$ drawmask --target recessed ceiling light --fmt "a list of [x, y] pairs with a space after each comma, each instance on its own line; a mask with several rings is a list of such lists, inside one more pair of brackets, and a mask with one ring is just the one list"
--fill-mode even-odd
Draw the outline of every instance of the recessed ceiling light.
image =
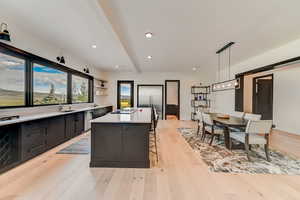
[[98, 47], [96, 45], [92, 45], [92, 49], [93, 47], [94, 49]]
[[145, 33], [146, 38], [150, 39], [151, 38], [153, 37], [153, 33], [149, 32]]
[[198, 69], [195, 67], [193, 67], [192, 70], [195, 71]]
[[148, 59], [152, 59], [152, 56], [147, 56]]

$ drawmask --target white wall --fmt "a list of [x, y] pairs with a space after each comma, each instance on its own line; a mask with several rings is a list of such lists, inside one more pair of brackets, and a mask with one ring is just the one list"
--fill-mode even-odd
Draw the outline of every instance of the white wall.
[[[61, 47], [53, 46], [52, 44], [37, 37], [31, 33], [29, 33], [21, 29], [17, 25], [18, 22], [13, 21], [9, 16], [2, 16], [3, 13], [0, 12], [0, 23], [4, 22], [8, 24], [8, 29], [11, 34], [11, 42], [5, 42], [7, 44], [21, 49], [34, 54], [45, 58], [52, 61], [57, 62], [55, 58], [59, 55]], [[90, 70], [90, 75], [99, 78], [105, 79], [107, 74], [102, 72], [95, 67], [89, 65], [87, 61], [82, 60], [68, 52], [63, 52], [63, 56], [65, 57], [66, 62], [66, 66], [83, 72], [83, 68], [88, 65]], [[18, 113], [20, 109], [2, 109], [0, 112], [3, 113], [11, 112]], [[95, 96], [95, 103], [101, 104], [103, 100], [101, 97]], [[22, 108], [22, 110], [35, 110], [28, 108]]]
[[167, 86], [167, 104], [169, 104], [178, 105], [178, 83], [176, 82], [168, 82], [166, 88]]
[[116, 72], [116, 73], [107, 73], [109, 83], [108, 84], [109, 92], [108, 90], [109, 95], [107, 103], [112, 104], [116, 107], [117, 103], [117, 80], [134, 80], [135, 88], [134, 103], [137, 104], [137, 84], [159, 84], [164, 85], [166, 80], [180, 80], [180, 103], [181, 105], [180, 110], [181, 120], [191, 120], [191, 86], [196, 84], [199, 85], [199, 83], [207, 84], [208, 82], [214, 76], [209, 74], [196, 72], [192, 73], [164, 73], [156, 72], [134, 73], [121, 73]]
[[[299, 112], [300, 110], [300, 96], [299, 92], [300, 80], [300, 66], [299, 64], [294, 67], [281, 70], [274, 72], [274, 96], [273, 113], [274, 123], [277, 129], [296, 134], [300, 134]], [[237, 64], [232, 67], [232, 78], [235, 74], [257, 68], [284, 60], [294, 57], [300, 56], [300, 39], [277, 48], [266, 52], [265, 53], [249, 59]], [[218, 92], [214, 95], [214, 103], [213, 107], [216, 112], [234, 113], [234, 90]]]

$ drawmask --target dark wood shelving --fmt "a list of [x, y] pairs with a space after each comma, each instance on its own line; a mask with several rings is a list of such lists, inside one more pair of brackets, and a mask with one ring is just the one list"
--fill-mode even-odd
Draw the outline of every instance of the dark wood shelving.
[[[191, 88], [191, 92], [192, 96], [191, 105], [193, 110], [191, 114], [191, 119], [193, 120], [197, 120], [195, 116], [196, 116], [197, 111], [200, 109], [206, 109], [210, 108], [211, 101], [210, 100], [208, 97], [208, 96], [210, 93], [210, 86], [192, 86]], [[198, 105], [198, 104], [203, 103], [202, 105]], [[204, 91], [201, 91], [202, 90]]]

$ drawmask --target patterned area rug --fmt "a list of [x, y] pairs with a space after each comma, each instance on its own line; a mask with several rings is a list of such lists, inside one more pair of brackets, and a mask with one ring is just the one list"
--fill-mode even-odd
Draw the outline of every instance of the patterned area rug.
[[[257, 146], [252, 147], [251, 155], [252, 161], [248, 161], [246, 154], [244, 150], [235, 150], [231, 151], [227, 149], [224, 145], [224, 140], [221, 136], [220, 141], [215, 140], [212, 146], [209, 146], [208, 141], [202, 142], [196, 134], [196, 130], [189, 128], [178, 128], [179, 131], [192, 148], [197, 152], [202, 159], [209, 167], [212, 172], [238, 173], [255, 174], [277, 174], [296, 175], [300, 175], [300, 160], [295, 159], [278, 151], [271, 149], [270, 154], [271, 162], [267, 162], [265, 155], [264, 148]], [[211, 139], [208, 135], [206, 139]]]
[[57, 152], [57, 154], [89, 154], [90, 152], [91, 146], [90, 141], [90, 137], [86, 137], [88, 138], [82, 138], [78, 141]]

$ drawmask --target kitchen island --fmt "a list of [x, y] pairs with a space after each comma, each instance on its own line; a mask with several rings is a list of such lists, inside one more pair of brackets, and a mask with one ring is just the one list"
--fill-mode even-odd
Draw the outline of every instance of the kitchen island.
[[91, 158], [90, 167], [106, 167], [129, 168], [150, 168], [149, 151], [149, 132], [151, 128], [151, 108], [138, 108], [133, 110], [133, 112], [129, 114], [120, 112], [110, 113], [102, 117], [97, 118], [91, 121], [92, 126], [91, 133]]

